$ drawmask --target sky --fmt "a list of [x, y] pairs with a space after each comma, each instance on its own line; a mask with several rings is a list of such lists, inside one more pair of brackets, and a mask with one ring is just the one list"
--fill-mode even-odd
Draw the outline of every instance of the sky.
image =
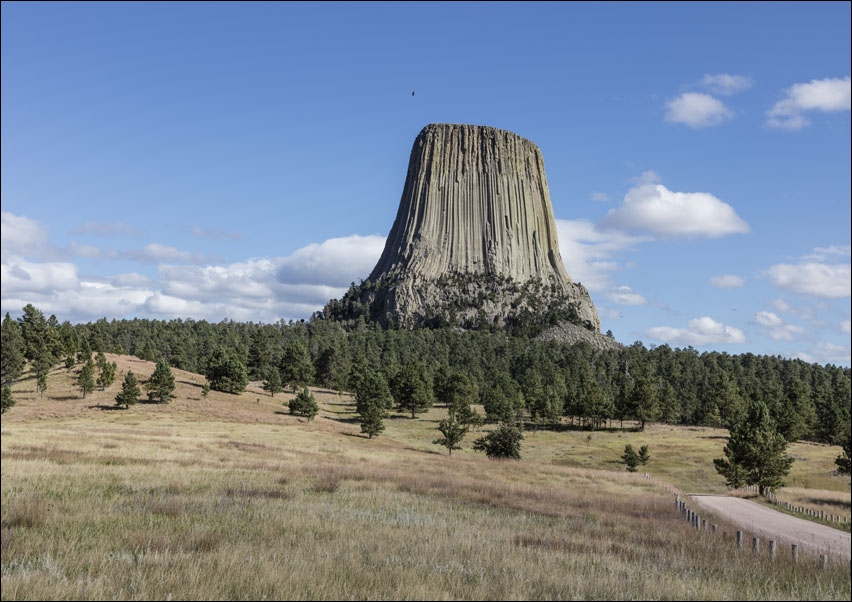
[[488, 3], [2, 2], [0, 198], [2, 202], [2, 313], [17, 317], [28, 302], [64, 322], [141, 318], [274, 323], [304, 319], [371, 273], [399, 207], [412, 144], [420, 130], [429, 123], [465, 123], [507, 129], [535, 143], [542, 151], [563, 261], [572, 279], [586, 286], [601, 317], [601, 328], [623, 343], [799, 358], [808, 362], [850, 366], [850, 146], [851, 5], [847, 2]]

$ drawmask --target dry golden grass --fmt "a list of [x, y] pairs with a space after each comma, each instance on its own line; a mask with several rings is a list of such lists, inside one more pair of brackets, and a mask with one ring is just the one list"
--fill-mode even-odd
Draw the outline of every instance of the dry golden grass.
[[[270, 396], [253, 387], [239, 397], [215, 392], [201, 399], [202, 377], [175, 370], [178, 397], [169, 404], [141, 403], [127, 410], [115, 409], [113, 399], [128, 368], [145, 380], [154, 366], [133, 358], [109, 356], [119, 367], [115, 385], [81, 399], [73, 387], [74, 375], [58, 369], [51, 374], [48, 392], [41, 400], [28, 379], [15, 386], [16, 405], [2, 420], [2, 599], [521, 599], [850, 599], [848, 564], [819, 569], [816, 559], [804, 558], [794, 567], [788, 560], [738, 555], [730, 541], [693, 530], [674, 509], [672, 491], [717, 486], [695, 472], [725, 444], [712, 429], [686, 430], [655, 426], [643, 433], [593, 433], [590, 440], [580, 431], [525, 433], [521, 461], [491, 461], [469, 449], [476, 432], [450, 457], [433, 442], [443, 408], [434, 408], [417, 420], [393, 416], [382, 436], [371, 440], [360, 434], [350, 397], [314, 390], [322, 411], [311, 423], [287, 414], [285, 394]], [[616, 461], [626, 443], [651, 445], [653, 479], [624, 472]]]

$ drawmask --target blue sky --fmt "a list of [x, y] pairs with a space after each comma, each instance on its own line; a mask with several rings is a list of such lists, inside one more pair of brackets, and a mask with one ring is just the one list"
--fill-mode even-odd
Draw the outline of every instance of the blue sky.
[[606, 330], [622, 342], [781, 356], [849, 366], [850, 362], [850, 3], [158, 3], [2, 2], [2, 312], [17, 316], [27, 302], [70, 322], [139, 317], [270, 322], [305, 318], [368, 274], [378, 259], [399, 205], [412, 142], [428, 123], [467, 123], [504, 128], [535, 142], [542, 150], [567, 273], [588, 287]]

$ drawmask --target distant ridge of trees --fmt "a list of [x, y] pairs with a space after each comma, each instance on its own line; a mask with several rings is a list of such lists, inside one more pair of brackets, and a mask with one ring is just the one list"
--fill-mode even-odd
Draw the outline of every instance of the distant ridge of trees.
[[[852, 391], [849, 368], [747, 353], [738, 355], [659, 346], [647, 348], [640, 341], [619, 349], [596, 350], [587, 343], [568, 344], [486, 330], [460, 331], [452, 328], [384, 329], [361, 324], [348, 327], [316, 315], [311, 321], [265, 323], [193, 320], [101, 320], [75, 325], [48, 317], [29, 303], [17, 319], [7, 313], [2, 325], [2, 384], [10, 384], [19, 378], [26, 367], [40, 373], [78, 353], [124, 353], [204, 375], [219, 352], [226, 350], [237, 378], [233, 390], [240, 391], [246, 374], [269, 383], [271, 371], [278, 370], [281, 385], [302, 388], [305, 384], [357, 392], [365, 367], [378, 371], [386, 383], [400, 383], [405, 367], [416, 365], [423, 376], [423, 400], [445, 401], [431, 390], [436, 383], [440, 391], [447, 374], [463, 374], [470, 392], [474, 390], [489, 422], [526, 422], [537, 428], [619, 428], [627, 421], [730, 427], [743, 419], [752, 402], [762, 402], [787, 442], [802, 439], [833, 444], [848, 440]], [[420, 402], [412, 402], [407, 411], [419, 411]]]

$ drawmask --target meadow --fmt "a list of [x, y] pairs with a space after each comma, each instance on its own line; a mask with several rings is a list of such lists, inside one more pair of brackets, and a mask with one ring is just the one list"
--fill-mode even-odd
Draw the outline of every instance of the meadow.
[[[724, 493], [724, 481], [713, 470], [712, 458], [721, 457], [727, 434], [725, 430], [655, 424], [642, 431], [526, 430], [519, 461], [494, 461], [471, 449], [475, 431], [451, 457], [433, 441], [446, 408], [434, 407], [416, 419], [392, 413], [381, 436], [371, 439], [361, 434], [351, 396], [314, 388], [321, 412], [310, 422], [287, 413], [288, 393], [271, 396], [254, 385], [239, 396], [214, 392], [202, 397], [202, 376], [176, 370], [176, 398], [168, 404], [140, 403], [124, 411], [113, 401], [128, 368], [144, 380], [154, 365], [132, 357], [106, 355], [118, 364], [116, 383], [83, 399], [74, 386], [75, 374], [60, 367], [51, 373], [47, 392], [40, 396], [27, 374], [13, 389], [17, 403], [2, 419], [2, 599], [394, 599], [641, 599], [850, 600], [849, 563], [831, 560], [826, 568], [805, 554], [794, 565], [790, 558], [738, 552], [730, 539], [692, 528], [674, 507], [674, 493]], [[797, 443], [789, 447], [796, 461], [786, 487], [778, 493], [814, 508], [849, 514], [849, 479], [832, 474], [839, 447]], [[650, 446], [651, 460], [643, 473], [627, 473], [619, 458], [626, 444]], [[709, 517], [728, 533], [738, 528], [719, 517]]]

